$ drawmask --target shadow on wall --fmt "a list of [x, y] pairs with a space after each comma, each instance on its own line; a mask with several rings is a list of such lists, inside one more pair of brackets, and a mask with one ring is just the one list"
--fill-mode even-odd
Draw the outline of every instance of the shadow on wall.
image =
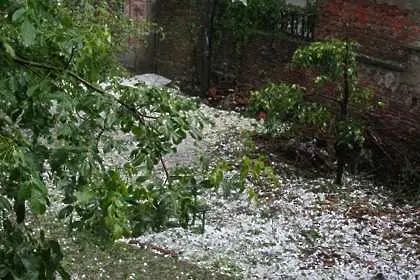
[[155, 54], [155, 48], [154, 44], [155, 40], [155, 34], [151, 33], [145, 39], [137, 40], [134, 42], [130, 43], [130, 47], [128, 51], [120, 57], [120, 62], [130, 71], [134, 73], [143, 73], [156, 72], [154, 60]]
[[[121, 56], [121, 61], [124, 66], [134, 73], [140, 73], [153, 72], [156, 70], [154, 66], [156, 36], [153, 32], [145, 37], [140, 39], [136, 38], [131, 38], [129, 43], [130, 47], [127, 53]], [[157, 0], [126, 0], [124, 11], [132, 20], [144, 20], [149, 22], [152, 21], [156, 12], [155, 7]]]

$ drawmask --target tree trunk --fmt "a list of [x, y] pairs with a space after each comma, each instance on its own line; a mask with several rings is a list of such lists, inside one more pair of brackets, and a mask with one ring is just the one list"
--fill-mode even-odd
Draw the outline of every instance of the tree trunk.
[[346, 160], [347, 148], [342, 144], [338, 144], [340, 132], [340, 123], [346, 122], [348, 118], [348, 105], [350, 94], [350, 89], [348, 73], [348, 67], [349, 49], [348, 42], [346, 42], [345, 45], [344, 67], [343, 76], [344, 88], [343, 97], [340, 102], [340, 114], [339, 121], [337, 124], [337, 141], [335, 145], [337, 161], [337, 168], [336, 173], [335, 184], [342, 185], [343, 173], [344, 173]]
[[206, 96], [211, 84], [212, 63], [213, 57], [213, 48], [214, 26], [216, 15], [217, 0], [208, 0], [204, 8], [203, 15], [204, 21], [200, 29], [200, 33], [198, 43], [197, 61], [198, 79], [200, 90], [201, 96]]

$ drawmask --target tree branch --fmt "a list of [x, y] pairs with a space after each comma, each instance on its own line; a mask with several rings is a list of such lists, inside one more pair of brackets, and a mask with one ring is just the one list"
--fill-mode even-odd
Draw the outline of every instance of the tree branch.
[[138, 121], [144, 122], [144, 118], [157, 119], [157, 117], [152, 116], [148, 116], [141, 113], [133, 106], [126, 103], [122, 101], [118, 98], [108, 93], [103, 89], [93, 84], [81, 77], [75, 73], [66, 69], [54, 66], [36, 62], [24, 59], [14, 55], [13, 59], [14, 61], [23, 65], [27, 65], [52, 71], [62, 72], [72, 77], [84, 85], [88, 88], [101, 94], [111, 98], [118, 103], [130, 111], [135, 116]]
[[[66, 69], [54, 66], [27, 60], [17, 56], [14, 56], [13, 59], [14, 61], [23, 65], [27, 67], [28, 66], [45, 69], [50, 71], [54, 71], [66, 74], [75, 79], [81, 83], [88, 88], [101, 94], [111, 98], [124, 107], [130, 111], [134, 115], [136, 119], [142, 123], [144, 123], [144, 118], [155, 119], [159, 117], [149, 116], [145, 115], [141, 113], [132, 105], [126, 103], [122, 101], [118, 98], [110, 94], [103, 89], [93, 84], [81, 77], [75, 73]], [[163, 159], [163, 156], [159, 158], [166, 176], [165, 183], [169, 182], [170, 178], [169, 172]], [[103, 133], [103, 131], [101, 131], [98, 136], [98, 141]], [[100, 167], [104, 168], [103, 165]]]
[[76, 47], [74, 46], [73, 45], [70, 56], [66, 64], [65, 70], [66, 69], [68, 69], [71, 63], [75, 53]]
[[162, 165], [163, 169], [165, 173], [166, 178], [164, 184], [169, 183], [170, 183], [170, 176], [167, 168], [162, 156], [160, 157], [160, 161]]

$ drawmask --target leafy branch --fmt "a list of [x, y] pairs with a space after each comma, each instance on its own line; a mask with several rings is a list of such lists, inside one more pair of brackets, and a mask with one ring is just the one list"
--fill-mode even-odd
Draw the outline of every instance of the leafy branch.
[[88, 88], [108, 97], [112, 98], [115, 101], [133, 113], [137, 120], [143, 123], [145, 118], [152, 119], [156, 119], [159, 117], [145, 115], [141, 113], [132, 106], [124, 102], [118, 98], [108, 93], [103, 89], [95, 85], [71, 71], [67, 69], [51, 65], [41, 63], [21, 58], [15, 55], [11, 58], [16, 62], [20, 64], [32, 66], [38, 68], [42, 68], [47, 70], [54, 71], [66, 74], [72, 77], [83, 84]]

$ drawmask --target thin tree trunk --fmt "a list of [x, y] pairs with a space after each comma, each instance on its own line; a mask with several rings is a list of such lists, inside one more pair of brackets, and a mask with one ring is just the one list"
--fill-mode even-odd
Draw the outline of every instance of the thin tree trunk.
[[[339, 122], [343, 123], [347, 121], [348, 117], [348, 105], [350, 94], [350, 89], [348, 73], [348, 67], [349, 49], [348, 42], [346, 42], [345, 45], [344, 68], [343, 76], [344, 88], [343, 97], [340, 103], [340, 115]], [[341, 144], [340, 146], [337, 140], [335, 147], [336, 148], [337, 166], [335, 184], [342, 185], [343, 174], [345, 169], [346, 155], [347, 148]], [[337, 128], [337, 133], [340, 133], [340, 127]], [[339, 125], [339, 123], [336, 124]]]
[[207, 69], [208, 77], [208, 84], [210, 87], [212, 70], [213, 56], [213, 47], [214, 31], [214, 27], [216, 15], [216, 11], [217, 5], [218, 0], [213, 0], [210, 2], [212, 2], [210, 18], [208, 36], [208, 71]]
[[200, 93], [202, 96], [206, 96], [211, 83], [212, 64], [213, 56], [213, 48], [214, 26], [215, 18], [216, 16], [217, 0], [208, 0], [204, 8], [203, 13], [204, 22], [202, 22], [202, 26], [200, 32], [198, 43], [198, 47], [197, 58], [198, 63], [197, 67], [198, 71], [198, 80], [200, 87]]

